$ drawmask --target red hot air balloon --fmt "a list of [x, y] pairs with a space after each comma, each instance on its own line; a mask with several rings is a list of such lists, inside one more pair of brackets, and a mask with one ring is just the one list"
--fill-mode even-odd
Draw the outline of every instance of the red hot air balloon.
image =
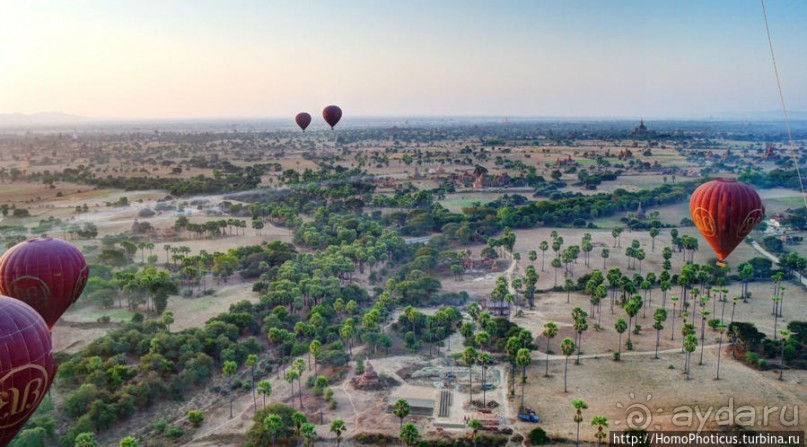
[[757, 192], [749, 185], [733, 180], [718, 179], [701, 185], [693, 192], [690, 202], [690, 213], [695, 225], [713, 249], [721, 263], [734, 250], [763, 218], [766, 210]]
[[322, 113], [324, 120], [331, 126], [332, 130], [337, 123], [338, 123], [342, 116], [342, 110], [338, 106], [334, 105], [329, 105], [323, 109]]
[[36, 310], [45, 320], [49, 328], [53, 326], [70, 305], [74, 303], [81, 294], [87, 281], [89, 270], [83, 255], [76, 247], [62, 240], [51, 238], [26, 240], [9, 249], [0, 259], [0, 293], [23, 301]]
[[296, 115], [295, 120], [298, 126], [304, 131], [305, 131], [307, 127], [308, 127], [312, 120], [312, 119], [311, 115], [305, 112], [301, 112]]
[[45, 322], [35, 310], [21, 301], [0, 295], [0, 447], [5, 447], [15, 436], [34, 412], [45, 396], [53, 380], [55, 371], [52, 356], [51, 335]]

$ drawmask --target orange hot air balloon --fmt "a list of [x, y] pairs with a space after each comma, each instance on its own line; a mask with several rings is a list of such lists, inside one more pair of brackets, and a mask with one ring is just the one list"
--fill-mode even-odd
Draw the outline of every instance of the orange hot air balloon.
[[61, 316], [80, 296], [87, 282], [89, 270], [83, 255], [76, 247], [64, 241], [53, 238], [43, 238], [24, 241], [12, 247], [0, 259], [0, 293], [20, 300], [28, 304], [43, 317], [49, 328], [52, 328]]
[[18, 300], [0, 295], [0, 446], [4, 447], [11, 442], [17, 433], [31, 416], [46, 395], [54, 377], [55, 368], [52, 357], [51, 335], [45, 322], [37, 312], [26, 304]]
[[304, 131], [305, 131], [307, 127], [308, 127], [312, 120], [312, 119], [311, 115], [305, 112], [301, 112], [296, 115], [295, 120], [298, 126]]
[[339, 122], [342, 116], [342, 111], [339, 106], [333, 105], [329, 105], [323, 109], [322, 114], [324, 119], [331, 127], [333, 129], [335, 125]]
[[733, 251], [763, 218], [766, 211], [761, 199], [752, 186], [733, 180], [718, 179], [701, 185], [694, 191], [690, 200], [690, 214], [695, 225], [713, 249], [721, 263]]

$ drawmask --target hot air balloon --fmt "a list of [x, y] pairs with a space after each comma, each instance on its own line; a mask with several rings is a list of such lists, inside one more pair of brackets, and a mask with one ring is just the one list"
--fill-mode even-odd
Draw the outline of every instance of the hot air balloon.
[[341, 118], [342, 114], [342, 110], [338, 106], [334, 105], [329, 105], [323, 109], [322, 115], [323, 115], [324, 120], [331, 126], [332, 130], [337, 123], [338, 123]]
[[298, 126], [304, 131], [305, 131], [307, 127], [308, 127], [312, 120], [312, 119], [311, 115], [305, 112], [301, 112], [296, 115], [295, 120]]
[[759, 196], [752, 186], [738, 181], [718, 179], [701, 185], [694, 191], [690, 200], [690, 213], [695, 225], [713, 249], [721, 264], [729, 255], [764, 217], [765, 213], [765, 208]]
[[45, 396], [52, 382], [55, 371], [52, 356], [51, 335], [45, 322], [35, 310], [21, 301], [0, 295], [0, 447], [5, 447], [15, 436], [34, 412]]
[[70, 306], [81, 294], [87, 281], [89, 270], [83, 255], [76, 247], [64, 241], [53, 238], [44, 238], [24, 241], [9, 249], [0, 259], [0, 294], [11, 296], [27, 303], [43, 317], [50, 329]]

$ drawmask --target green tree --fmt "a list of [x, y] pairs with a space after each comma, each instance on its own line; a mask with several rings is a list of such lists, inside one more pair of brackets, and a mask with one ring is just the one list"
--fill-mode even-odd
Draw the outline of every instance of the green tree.
[[253, 397], [253, 402], [255, 411], [257, 411], [256, 386], [255, 388], [255, 369], [258, 363], [258, 356], [254, 354], [249, 354], [246, 360], [245, 365], [250, 368], [251, 380], [251, 390]]
[[472, 367], [476, 362], [477, 356], [477, 352], [472, 346], [468, 346], [463, 352], [462, 356], [463, 360], [469, 368], [469, 402], [473, 407], [472, 392]]
[[196, 427], [200, 426], [204, 420], [204, 411], [200, 410], [189, 410], [187, 417], [189, 422]]
[[316, 430], [316, 426], [311, 423], [304, 423], [301, 429], [301, 435], [303, 439], [304, 443], [304, 447], [313, 447], [315, 443], [317, 437]]
[[137, 447], [140, 445], [134, 437], [129, 436], [122, 439], [121, 440], [119, 444], [120, 447]]
[[691, 353], [697, 349], [698, 341], [697, 336], [691, 333], [686, 335], [683, 343], [684, 350], [686, 351], [686, 377], [688, 381], [690, 378]]
[[603, 429], [608, 427], [608, 419], [603, 416], [595, 416], [592, 420], [591, 425], [597, 427], [597, 431], [595, 433], [595, 437], [597, 440], [597, 447], [600, 447], [602, 440], [607, 437], [607, 433]]
[[237, 370], [237, 366], [236, 362], [232, 361], [225, 361], [223, 364], [221, 373], [224, 378], [228, 378], [228, 391], [230, 407], [230, 418], [234, 417], [233, 416], [233, 406], [232, 379], [235, 374]]
[[614, 359], [619, 360], [621, 357], [621, 338], [623, 333], [628, 329], [628, 325], [623, 318], [619, 318], [615, 324], [615, 329], [618, 334], [618, 350], [617, 357]]
[[393, 407], [393, 414], [398, 417], [399, 417], [400, 421], [400, 429], [404, 428], [403, 427], [403, 422], [406, 417], [410, 414], [411, 408], [407, 400], [403, 398], [399, 398], [395, 403]]
[[579, 431], [580, 425], [583, 421], [582, 410], [589, 408], [586, 402], [580, 399], [573, 399], [572, 404], [576, 411], [574, 417], [574, 421], [577, 426], [576, 441], [576, 445], [580, 446], [579, 445]]
[[549, 344], [551, 339], [558, 335], [558, 326], [553, 322], [551, 321], [544, 324], [543, 336], [546, 338], [546, 368], [544, 377], [549, 377]]
[[258, 382], [257, 387], [257, 392], [263, 396], [263, 407], [266, 407], [266, 398], [272, 395], [272, 386], [270, 380], [265, 379]]
[[419, 432], [417, 428], [414, 424], [410, 422], [405, 424], [401, 429], [400, 434], [400, 438], [406, 446], [412, 447], [416, 445], [419, 441], [421, 437]]
[[280, 433], [283, 429], [284, 425], [283, 419], [279, 415], [275, 414], [270, 414], [263, 420], [263, 424], [267, 432], [272, 436], [273, 440], [273, 445], [278, 445], [278, 438]]
[[330, 432], [335, 433], [337, 442], [337, 447], [339, 447], [341, 443], [342, 437], [343, 432], [347, 430], [345, 423], [342, 419], [334, 419], [330, 426]]
[[98, 444], [95, 438], [95, 435], [91, 432], [86, 432], [78, 434], [75, 440], [75, 447], [98, 447]]
[[292, 414], [291, 419], [294, 425], [295, 429], [295, 436], [301, 437], [301, 430], [303, 425], [308, 422], [306, 415], [299, 411], [297, 411]]
[[472, 439], [475, 447], [476, 447], [478, 439], [478, 431], [484, 428], [484, 425], [477, 419], [471, 419], [468, 423], [468, 427], [472, 429]]
[[167, 310], [163, 312], [162, 317], [162, 322], [166, 327], [166, 328], [170, 333], [170, 326], [175, 322], [174, 318], [174, 314], [171, 310]]
[[531, 363], [532, 358], [529, 349], [525, 348], [522, 348], [518, 350], [516, 357], [516, 365], [522, 369], [522, 386], [521, 407], [524, 408], [525, 390], [525, 386], [527, 379], [526, 369]]
[[560, 348], [561, 348], [561, 351], [565, 357], [564, 376], [564, 392], [568, 392], [567, 387], [567, 380], [568, 362], [569, 356], [573, 354], [576, 350], [576, 346], [574, 342], [571, 338], [567, 337], [562, 340]]
[[324, 423], [323, 422], [323, 403], [325, 391], [329, 385], [329, 380], [324, 376], [317, 376], [314, 382], [314, 387], [316, 394], [318, 394], [320, 398], [319, 400], [320, 406], [320, 424]]
[[664, 308], [657, 308], [654, 313], [654, 322], [653, 327], [657, 332], [657, 336], [655, 350], [655, 359], [658, 359], [658, 352], [660, 341], [660, 331], [664, 328], [663, 324], [667, 318], [667, 310]]

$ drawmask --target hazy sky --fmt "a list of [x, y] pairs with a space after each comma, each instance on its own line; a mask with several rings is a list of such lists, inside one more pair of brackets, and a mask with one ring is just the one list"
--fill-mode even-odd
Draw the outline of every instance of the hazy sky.
[[[778, 102], [759, 0], [589, 1], [358, 0], [309, 1], [115, 0], [84, 1], [0, 0], [0, 112], [63, 112], [101, 118], [284, 117], [304, 110], [317, 114], [327, 103], [341, 104], [347, 116], [448, 115], [678, 117], [703, 117], [719, 113], [778, 110]], [[807, 110], [807, 3], [803, 0], [768, 0], [768, 12], [788, 107], [794, 110]]]

